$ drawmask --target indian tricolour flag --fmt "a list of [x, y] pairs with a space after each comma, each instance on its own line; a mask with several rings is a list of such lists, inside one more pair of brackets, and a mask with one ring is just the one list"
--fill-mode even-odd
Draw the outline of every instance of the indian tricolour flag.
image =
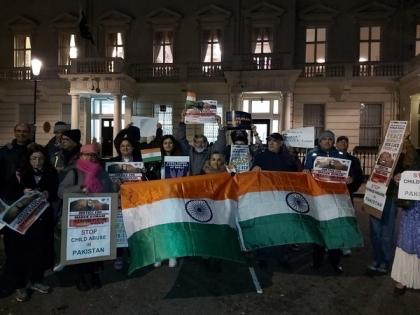
[[247, 250], [277, 245], [299, 243], [315, 243], [331, 249], [340, 248], [349, 248], [362, 246], [363, 242], [362, 236], [358, 227], [353, 207], [345, 184], [327, 183], [314, 180], [310, 174], [302, 173], [261, 172], [248, 172], [235, 175], [238, 183], [238, 219], [244, 241], [244, 245]]
[[237, 207], [235, 183], [227, 173], [208, 175], [179, 178], [124, 184], [121, 189], [122, 212], [131, 255], [129, 273], [137, 269], [171, 257], [194, 256], [200, 256], [213, 257], [240, 262], [244, 261], [239, 244], [235, 221], [237, 214]]
[[186, 106], [190, 106], [195, 104], [196, 100], [196, 93], [191, 91], [187, 91], [186, 96]]
[[161, 161], [162, 159], [162, 157], [160, 148], [151, 148], [149, 149], [145, 149], [141, 150], [141, 154], [143, 162], [145, 163], [157, 161]]

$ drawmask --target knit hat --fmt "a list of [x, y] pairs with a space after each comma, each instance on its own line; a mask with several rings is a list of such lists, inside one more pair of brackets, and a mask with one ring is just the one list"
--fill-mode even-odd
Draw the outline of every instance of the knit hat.
[[71, 129], [63, 132], [63, 135], [69, 138], [76, 143], [80, 143], [81, 135], [81, 133], [79, 129]]
[[271, 138], [277, 141], [281, 140], [282, 141], [284, 140], [283, 136], [279, 133], [273, 133], [271, 134], [265, 139], [268, 140]]
[[98, 154], [98, 149], [96, 145], [92, 144], [85, 144], [87, 145], [83, 145], [80, 149], [80, 153], [89, 154]]
[[66, 122], [60, 121], [59, 121], [55, 123], [53, 132], [55, 133], [60, 132], [67, 131], [65, 130], [70, 130], [70, 125], [65, 123]]
[[330, 130], [326, 130], [322, 132], [321, 132], [318, 138], [318, 141], [321, 141], [323, 139], [332, 139], [334, 143], [335, 141], [335, 134]]

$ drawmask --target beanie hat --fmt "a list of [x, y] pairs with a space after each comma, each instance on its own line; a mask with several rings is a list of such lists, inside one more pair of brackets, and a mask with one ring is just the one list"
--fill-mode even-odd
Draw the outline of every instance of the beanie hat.
[[322, 132], [321, 132], [318, 138], [318, 141], [321, 141], [323, 139], [328, 139], [328, 138], [333, 140], [334, 143], [335, 141], [335, 134], [330, 130], [326, 130]]
[[98, 149], [96, 145], [92, 144], [85, 144], [87, 145], [83, 145], [80, 149], [80, 153], [91, 154], [91, 153], [96, 154], [98, 154]]
[[81, 135], [81, 133], [79, 129], [71, 129], [63, 132], [63, 135], [69, 138], [76, 143], [80, 143]]
[[60, 132], [67, 131], [65, 130], [70, 130], [70, 125], [65, 123], [66, 122], [60, 121], [59, 121], [55, 123], [53, 132], [55, 133]]

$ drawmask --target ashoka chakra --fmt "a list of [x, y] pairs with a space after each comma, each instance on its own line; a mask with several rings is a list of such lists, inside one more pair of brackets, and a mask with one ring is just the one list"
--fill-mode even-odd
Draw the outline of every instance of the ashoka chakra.
[[298, 213], [308, 213], [310, 210], [309, 204], [303, 195], [299, 193], [295, 192], [292, 192], [287, 194], [286, 198], [286, 202], [289, 207], [290, 208], [294, 211]]
[[213, 215], [210, 207], [206, 201], [204, 200], [189, 200], [185, 205], [186, 212], [187, 212], [190, 217], [196, 221], [206, 223], [204, 222], [209, 222], [213, 217]]

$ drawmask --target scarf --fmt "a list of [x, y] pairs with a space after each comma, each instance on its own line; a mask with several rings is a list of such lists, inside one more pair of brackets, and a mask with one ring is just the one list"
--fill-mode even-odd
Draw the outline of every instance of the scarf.
[[89, 193], [97, 193], [102, 192], [103, 186], [101, 181], [99, 177], [101, 173], [102, 169], [100, 164], [91, 162], [92, 161], [78, 159], [76, 163], [76, 168], [84, 174], [84, 180], [83, 185], [87, 188]]

